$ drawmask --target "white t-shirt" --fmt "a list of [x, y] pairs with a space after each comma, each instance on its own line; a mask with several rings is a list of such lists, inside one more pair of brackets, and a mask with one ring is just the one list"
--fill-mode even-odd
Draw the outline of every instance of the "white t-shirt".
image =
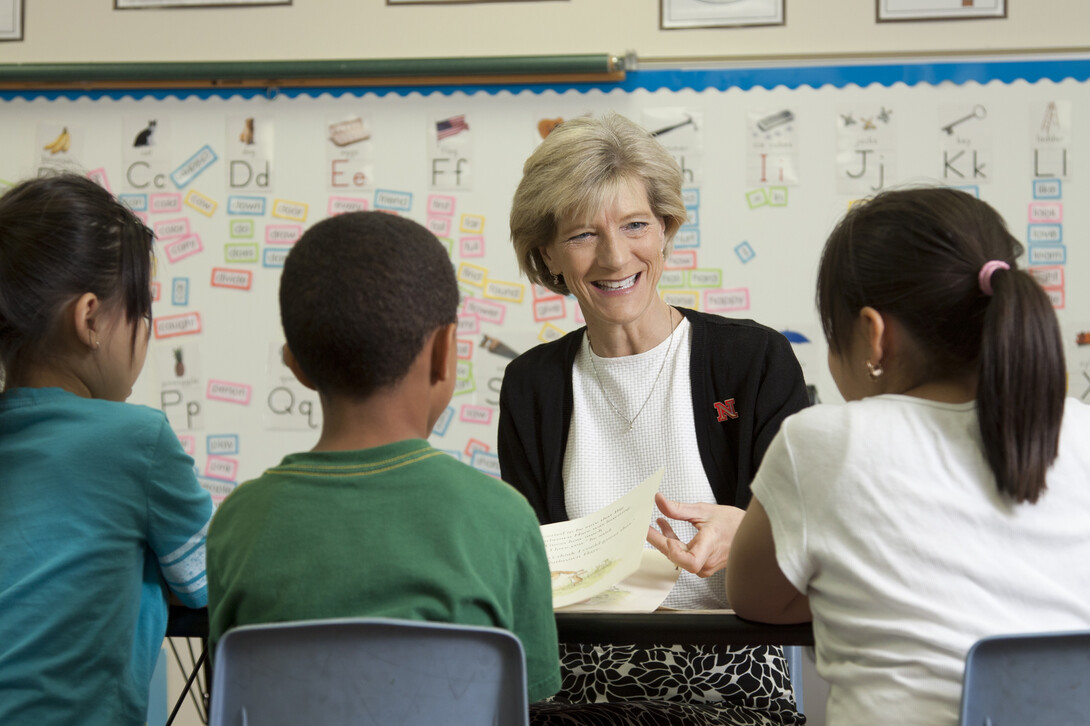
[[[603, 358], [592, 353], [585, 335], [573, 367], [573, 410], [564, 462], [565, 504], [569, 518], [589, 515], [623, 495], [661, 468], [666, 469], [660, 491], [671, 500], [716, 502], [703, 467], [696, 439], [690, 380], [691, 324], [684, 318], [669, 338], [651, 350], [631, 356]], [[724, 573], [705, 579], [684, 571], [663, 605], [681, 609], [726, 608]], [[685, 522], [671, 522], [678, 536], [687, 541], [695, 535], [695, 528]], [[649, 524], [662, 516], [655, 506]], [[634, 418], [631, 432], [627, 422]]]
[[768, 451], [751, 489], [770, 516], [779, 568], [798, 590], [809, 594], [817, 646], [817, 670], [831, 685], [827, 712], [831, 724], [951, 726], [957, 723], [965, 655], [976, 639], [993, 634], [1090, 628], [1090, 406], [1067, 399], [1058, 457], [1048, 476], [1048, 488], [1036, 504], [1016, 505], [999, 494], [984, 457], [974, 404], [943, 404], [905, 396], [883, 395], [840, 406], [814, 406], [787, 419]]

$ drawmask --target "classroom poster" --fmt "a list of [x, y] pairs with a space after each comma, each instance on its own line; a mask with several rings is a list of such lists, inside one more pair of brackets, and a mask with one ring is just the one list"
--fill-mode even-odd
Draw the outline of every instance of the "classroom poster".
[[316, 442], [322, 419], [318, 397], [293, 379], [281, 360], [278, 284], [285, 257], [308, 226], [326, 217], [361, 209], [405, 215], [432, 230], [447, 250], [459, 287], [456, 393], [429, 438], [434, 446], [489, 475], [499, 476], [496, 434], [504, 369], [512, 357], [583, 326], [578, 302], [532, 284], [520, 274], [509, 240], [508, 209], [526, 157], [556, 123], [584, 114], [616, 110], [654, 132], [683, 168], [686, 219], [665, 262], [659, 293], [673, 304], [764, 323], [787, 335], [819, 400], [838, 401], [813, 300], [814, 276], [824, 238], [845, 210], [877, 188], [919, 183], [954, 185], [995, 205], [1026, 249], [1024, 261], [1047, 291], [1064, 329], [1071, 395], [1090, 401], [1090, 253], [1081, 242], [1090, 232], [1082, 207], [1067, 203], [1083, 194], [1080, 160], [1090, 158], [1090, 132], [1077, 123], [1090, 113], [1090, 65], [982, 64], [974, 81], [937, 67], [866, 67], [750, 71], [632, 72], [624, 85], [449, 89], [365, 89], [192, 96], [181, 93], [0, 94], [0, 186], [51, 169], [76, 169], [119, 195], [158, 234], [149, 358], [131, 400], [163, 410], [208, 486], [222, 492]]

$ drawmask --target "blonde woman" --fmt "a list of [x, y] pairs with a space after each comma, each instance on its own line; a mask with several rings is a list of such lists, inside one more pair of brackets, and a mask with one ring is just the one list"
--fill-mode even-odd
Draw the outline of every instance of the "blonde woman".
[[[661, 490], [668, 498], [730, 505], [739, 520], [750, 499], [749, 483], [784, 417], [808, 405], [801, 370], [784, 336], [749, 320], [735, 320], [666, 305], [656, 289], [675, 234], [686, 218], [680, 169], [668, 152], [645, 130], [620, 115], [571, 119], [556, 127], [527, 161], [510, 212], [512, 239], [522, 272], [533, 282], [577, 299], [587, 326], [532, 350], [508, 364], [500, 396], [499, 455], [503, 478], [526, 496], [543, 524], [586, 515], [615, 500], [656, 470], [666, 468]], [[778, 647], [727, 649], [664, 644], [654, 649], [629, 646], [562, 648], [564, 687], [553, 702], [535, 706], [535, 723], [568, 723], [571, 709], [600, 711], [599, 723], [624, 723], [667, 718], [693, 723], [799, 723], [785, 662]], [[678, 608], [727, 608], [721, 576], [705, 580], [685, 572], [665, 604]]]

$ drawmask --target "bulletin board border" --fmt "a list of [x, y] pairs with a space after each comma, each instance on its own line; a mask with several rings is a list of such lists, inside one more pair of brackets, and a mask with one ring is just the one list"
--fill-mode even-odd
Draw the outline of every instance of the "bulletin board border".
[[[1003, 83], [1076, 80], [1082, 83], [1090, 79], [1090, 58], [1003, 61], [911, 62], [892, 63], [693, 69], [650, 69], [628, 70], [620, 79], [570, 80], [566, 78], [528, 82], [472, 82], [457, 84], [391, 79], [387, 85], [349, 85], [343, 80], [331, 80], [327, 86], [317, 82], [237, 88], [216, 87], [208, 88], [144, 88], [52, 90], [48, 88], [27, 88], [0, 90], [0, 100], [27, 99], [166, 99], [253, 98], [343, 96], [433, 95], [522, 93], [614, 91], [709, 90], [776, 88], [871, 86], [956, 84], [998, 82]], [[5, 77], [0, 66], [0, 80]]]

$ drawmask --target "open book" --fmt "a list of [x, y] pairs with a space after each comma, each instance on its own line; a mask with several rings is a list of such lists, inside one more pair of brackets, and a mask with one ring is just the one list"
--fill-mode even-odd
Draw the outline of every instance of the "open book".
[[554, 609], [568, 611], [650, 612], [656, 609], [668, 595], [679, 575], [679, 570], [656, 550], [643, 547], [654, 506], [654, 497], [664, 475], [660, 470], [629, 492], [591, 515], [541, 527], [552, 578]]

